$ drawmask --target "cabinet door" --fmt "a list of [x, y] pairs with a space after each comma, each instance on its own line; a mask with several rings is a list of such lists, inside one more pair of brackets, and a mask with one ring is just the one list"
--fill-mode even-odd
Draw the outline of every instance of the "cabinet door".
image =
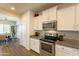
[[43, 13], [43, 21], [47, 21], [49, 17], [49, 10], [47, 10], [49, 9], [45, 10], [41, 13]]
[[38, 16], [37, 25], [38, 27], [37, 28], [38, 30], [42, 30], [42, 16]]
[[76, 19], [75, 30], [78, 31], [79, 31], [79, 4], [77, 4], [76, 7]]
[[79, 56], [79, 49], [77, 49], [69, 47], [58, 45], [56, 45], [56, 56]]
[[40, 53], [40, 40], [36, 39], [35, 42], [35, 51], [38, 53]]
[[34, 17], [33, 20], [33, 29], [36, 30], [38, 26], [37, 27], [38, 22], [36, 21], [38, 21], [37, 17]]
[[64, 50], [63, 46], [59, 45], [56, 45], [56, 54], [54, 55], [59, 56], [64, 56]]
[[53, 7], [49, 9], [49, 20], [56, 20], [56, 15], [57, 17], [56, 13], [57, 15], [57, 6]]
[[69, 47], [63, 46], [64, 50], [64, 56], [73, 56], [74, 54], [74, 50], [73, 49]]
[[64, 55], [67, 56], [79, 56], [79, 49], [77, 49], [69, 47], [64, 46]]
[[35, 48], [34, 44], [35, 45], [34, 39], [31, 38], [31, 49], [34, 50]]
[[70, 4], [64, 4], [60, 5], [58, 10], [57, 17], [58, 24], [57, 25], [57, 29], [60, 30], [74, 30], [73, 25], [74, 27], [75, 17], [75, 6]]
[[42, 16], [36, 16], [38, 17], [34, 17], [33, 21], [34, 20], [33, 22], [34, 26], [33, 25], [34, 30], [42, 30]]

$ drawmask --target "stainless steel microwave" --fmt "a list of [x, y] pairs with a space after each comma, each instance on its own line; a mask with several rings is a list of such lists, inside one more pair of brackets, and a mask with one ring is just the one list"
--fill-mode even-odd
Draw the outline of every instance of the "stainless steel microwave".
[[50, 30], [57, 30], [57, 21], [55, 20], [51, 21], [48, 21], [44, 22], [42, 26], [43, 30], [47, 30], [45, 31]]

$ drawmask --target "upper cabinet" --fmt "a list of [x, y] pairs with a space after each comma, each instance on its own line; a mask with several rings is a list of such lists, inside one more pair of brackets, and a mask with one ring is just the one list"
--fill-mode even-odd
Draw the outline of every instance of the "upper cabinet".
[[76, 4], [76, 19], [75, 30], [78, 31], [79, 31], [79, 4]]
[[34, 30], [42, 30], [42, 26], [43, 22], [48, 21], [57, 20], [57, 30], [60, 31], [79, 31], [79, 4], [60, 4], [56, 6], [54, 6], [51, 8], [47, 9], [43, 11], [42, 10], [42, 15], [37, 17], [34, 17], [33, 21], [34, 19]]
[[58, 20], [57, 29], [60, 30], [73, 30], [74, 28], [75, 16], [75, 5], [67, 4], [63, 4], [62, 6], [62, 4], [58, 6], [57, 15], [57, 22]]
[[42, 12], [43, 14], [43, 21], [47, 21], [56, 20], [57, 8], [57, 6], [54, 6], [54, 7], [47, 9]]
[[48, 20], [49, 16], [49, 12], [48, 14], [49, 11], [47, 10], [49, 9], [45, 10], [42, 12], [43, 20], [44, 21]]
[[49, 11], [49, 20], [56, 20], [57, 14], [57, 6], [50, 8]]
[[33, 20], [33, 29], [36, 30], [42, 30], [42, 16], [40, 15], [41, 16], [34, 17]]
[[42, 13], [43, 14], [33, 18], [33, 29], [36, 30], [42, 30], [42, 26], [43, 22], [48, 21], [56, 20], [56, 11], [57, 13], [56, 9], [57, 11], [57, 6], [55, 6], [53, 7], [43, 11]]
[[58, 6], [57, 13], [57, 19], [58, 23], [57, 24], [57, 29], [61, 31], [79, 31], [79, 4], [62, 4]]

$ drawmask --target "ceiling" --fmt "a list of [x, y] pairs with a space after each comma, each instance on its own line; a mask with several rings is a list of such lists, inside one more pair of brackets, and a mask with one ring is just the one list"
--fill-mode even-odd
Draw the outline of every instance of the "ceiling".
[[[25, 12], [25, 11], [30, 10], [38, 12], [51, 7], [57, 4], [55, 3], [0, 3], [0, 9], [1, 9], [8, 12], [13, 13], [20, 15]], [[11, 7], [15, 7], [15, 10], [11, 10]]]

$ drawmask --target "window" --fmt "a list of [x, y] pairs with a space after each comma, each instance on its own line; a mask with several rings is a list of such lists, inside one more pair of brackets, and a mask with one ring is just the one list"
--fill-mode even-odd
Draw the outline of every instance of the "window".
[[11, 26], [8, 24], [0, 24], [0, 34], [6, 33], [10, 33], [11, 31]]
[[11, 29], [10, 25], [8, 24], [4, 24], [4, 33], [10, 33]]
[[3, 34], [3, 24], [0, 24], [0, 34]]

